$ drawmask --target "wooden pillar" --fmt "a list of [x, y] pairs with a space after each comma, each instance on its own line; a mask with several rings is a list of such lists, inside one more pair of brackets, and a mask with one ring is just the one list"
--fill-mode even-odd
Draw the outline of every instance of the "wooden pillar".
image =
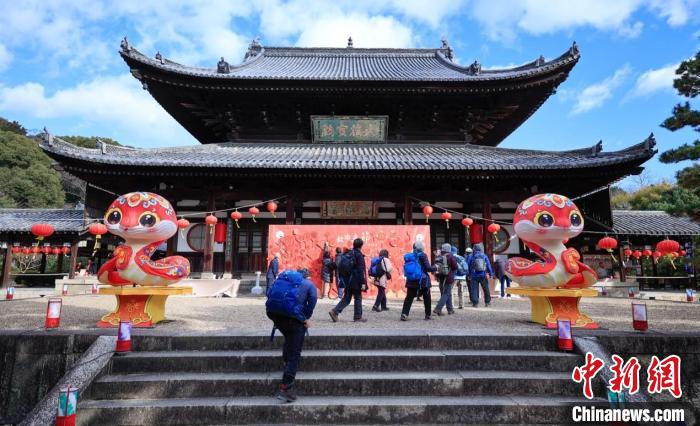
[[289, 225], [293, 225], [295, 222], [295, 207], [294, 198], [290, 197], [287, 197], [286, 202], [286, 211], [285, 224]]
[[618, 248], [618, 256], [620, 268], [620, 279], [621, 283], [626, 281], [626, 277], [625, 268], [623, 264], [624, 254], [624, 249], [621, 245]]
[[77, 262], [78, 252], [78, 240], [74, 240], [71, 244], [69, 267], [69, 279], [75, 278], [75, 270]]
[[47, 257], [46, 255], [42, 253], [41, 256], [40, 268], [39, 269], [40, 274], [44, 274], [46, 273]]
[[[206, 226], [205, 235], [204, 249], [203, 256], [203, 273], [211, 273], [213, 269], [213, 234], [209, 226], [205, 225]], [[210, 192], [208, 197], [207, 208], [208, 212], [215, 210], [215, 203], [214, 194]]]
[[404, 197], [404, 210], [403, 214], [404, 222], [405, 225], [409, 225], [413, 224], [413, 200], [408, 197]]
[[233, 270], [233, 261], [234, 251], [233, 242], [234, 222], [229, 216], [226, 220], [226, 238], [224, 250], [224, 273], [232, 274]]
[[492, 219], [492, 213], [490, 197], [488, 194], [484, 193], [482, 196], [482, 216], [485, 220], [483, 226], [483, 232], [484, 252], [487, 256], [490, 261], [493, 262], [493, 237], [487, 230], [488, 225], [492, 223], [490, 220]]
[[176, 250], [176, 244], [179, 237], [179, 230], [178, 228], [178, 232], [176, 232], [174, 236], [167, 240], [166, 256], [173, 256]]
[[0, 288], [6, 288], [10, 287], [11, 277], [10, 272], [11, 274], [12, 256], [12, 244], [8, 242], [8, 246], [4, 254], [4, 259], [3, 266], [2, 275], [0, 283]]

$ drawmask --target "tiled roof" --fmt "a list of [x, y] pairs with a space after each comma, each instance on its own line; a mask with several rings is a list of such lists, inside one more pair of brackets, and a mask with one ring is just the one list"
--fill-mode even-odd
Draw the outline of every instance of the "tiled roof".
[[67, 158], [97, 164], [107, 164], [125, 166], [145, 166], [203, 168], [342, 170], [375, 170], [416, 171], [524, 170], [587, 168], [636, 162], [640, 164], [653, 156], [655, 142], [652, 135], [643, 142], [624, 150], [604, 153], [599, 143], [591, 148], [569, 151], [546, 151], [499, 148], [464, 144], [402, 143], [374, 144], [340, 144], [264, 142], [256, 143], [224, 143], [171, 148], [139, 149], [105, 145], [98, 149], [88, 149], [75, 146], [58, 138], [45, 135], [41, 147], [56, 159]]
[[383, 81], [441, 81], [445, 82], [505, 80], [530, 77], [549, 73], [560, 68], [573, 66], [579, 59], [579, 51], [575, 44], [566, 52], [552, 61], [545, 61], [542, 57], [528, 64], [506, 69], [482, 69], [478, 62], [468, 66], [460, 66], [451, 60], [452, 50], [448, 47], [434, 49], [342, 48], [309, 48], [252, 46], [243, 62], [236, 65], [226, 64], [227, 72], [218, 72], [217, 67], [205, 68], [186, 66], [163, 58], [160, 54], [155, 58], [150, 58], [129, 45], [122, 42], [121, 56], [134, 67], [133, 61], [165, 71], [190, 76], [224, 79], [298, 80]]
[[73, 209], [0, 209], [0, 232], [30, 232], [32, 225], [38, 223], [50, 223], [54, 228], [55, 232], [78, 232], [82, 230], [84, 226], [84, 211]]
[[700, 224], [691, 220], [690, 218], [682, 216], [673, 216], [663, 211], [616, 210], [613, 210], [612, 214], [613, 218], [613, 228], [615, 233], [626, 235], [657, 235], [662, 236], [681, 235], [685, 236], [692, 235], [700, 235]]

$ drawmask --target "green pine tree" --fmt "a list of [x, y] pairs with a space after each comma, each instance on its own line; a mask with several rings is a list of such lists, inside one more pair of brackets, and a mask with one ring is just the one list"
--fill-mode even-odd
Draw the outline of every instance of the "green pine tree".
[[[667, 199], [674, 204], [672, 208], [665, 209], [672, 213], [684, 213], [700, 221], [700, 164], [694, 163], [677, 172], [678, 189], [675, 194], [668, 194]], [[682, 62], [676, 71], [678, 77], [674, 81], [674, 87], [680, 95], [693, 100], [700, 92], [700, 51], [694, 57]], [[671, 131], [675, 131], [688, 127], [692, 128], [695, 132], [700, 132], [700, 111], [692, 108], [689, 101], [675, 105], [673, 115], [664, 121], [661, 126]], [[663, 152], [660, 156], [660, 161], [666, 163], [676, 163], [686, 161], [695, 161], [700, 159], [700, 140], [696, 140], [691, 143], [684, 144], [679, 147]]]

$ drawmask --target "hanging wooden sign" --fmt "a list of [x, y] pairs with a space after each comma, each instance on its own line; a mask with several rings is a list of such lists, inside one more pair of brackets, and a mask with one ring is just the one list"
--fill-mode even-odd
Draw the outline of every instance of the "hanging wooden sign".
[[378, 209], [376, 203], [371, 201], [321, 201], [321, 219], [376, 219], [378, 216]]
[[312, 138], [313, 142], [385, 142], [387, 137], [388, 116], [311, 116], [312, 134]]

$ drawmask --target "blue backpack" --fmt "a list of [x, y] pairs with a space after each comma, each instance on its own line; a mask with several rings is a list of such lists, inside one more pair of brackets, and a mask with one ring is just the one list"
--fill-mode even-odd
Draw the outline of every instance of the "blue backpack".
[[368, 273], [369, 276], [375, 278], [381, 278], [385, 272], [383, 268], [382, 263], [383, 257], [379, 256], [372, 259], [370, 267]]
[[419, 259], [419, 255], [414, 252], [409, 252], [404, 255], [404, 275], [407, 281], [421, 281], [423, 277], [423, 269]]
[[457, 262], [458, 266], [458, 269], [456, 275], [461, 276], [465, 276], [468, 272], [468, 266], [466, 262], [465, 258], [459, 255], [453, 255], [453, 256]]
[[303, 306], [299, 303], [298, 296], [304, 278], [298, 271], [284, 271], [278, 277], [272, 285], [268, 293], [268, 298], [266, 302], [266, 310], [269, 312], [298, 319], [303, 322], [306, 319], [303, 313]]

